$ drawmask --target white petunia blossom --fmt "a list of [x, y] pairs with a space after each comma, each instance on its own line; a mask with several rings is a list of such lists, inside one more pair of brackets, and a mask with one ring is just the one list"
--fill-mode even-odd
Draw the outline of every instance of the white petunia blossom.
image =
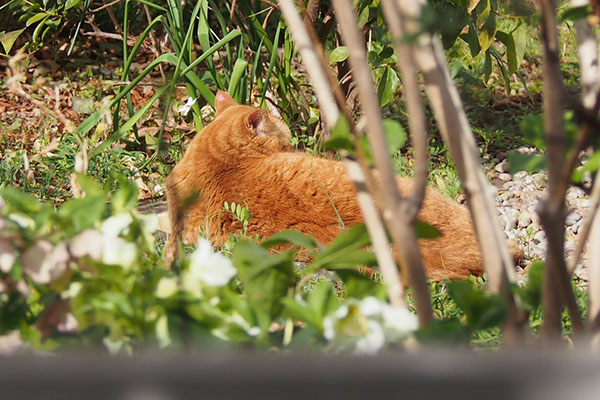
[[121, 214], [114, 215], [105, 220], [102, 225], [100, 230], [103, 235], [113, 237], [117, 237], [128, 228], [133, 221], [131, 214], [127, 213], [119, 213]]
[[388, 343], [396, 342], [407, 337], [418, 328], [417, 318], [406, 309], [393, 306], [374, 297], [366, 297], [360, 301], [356, 299], [349, 299], [334, 312], [323, 319], [323, 335], [335, 348], [352, 348], [358, 353], [370, 355], [374, 355]]
[[119, 265], [127, 268], [132, 265], [137, 257], [137, 249], [136, 245], [119, 237], [108, 237], [104, 236], [103, 239], [102, 255], [101, 260], [104, 264], [113, 265]]
[[194, 104], [196, 103], [197, 99], [198, 98], [195, 98], [189, 97], [184, 105], [181, 106], [177, 111], [184, 116], [186, 116], [189, 112]]
[[183, 285], [185, 289], [194, 294], [201, 295], [201, 288], [203, 284], [218, 287], [225, 285], [236, 275], [237, 271], [231, 262], [229, 258], [218, 252], [214, 252], [209, 241], [201, 238], [198, 242], [197, 248], [190, 256], [190, 262], [189, 267], [183, 275]]

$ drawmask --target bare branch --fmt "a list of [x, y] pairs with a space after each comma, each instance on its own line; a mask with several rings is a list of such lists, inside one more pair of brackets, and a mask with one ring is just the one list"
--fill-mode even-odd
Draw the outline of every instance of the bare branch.
[[[404, 295], [403, 288], [387, 238], [385, 230], [375, 203], [365, 187], [366, 178], [362, 167], [347, 158], [346, 165], [348, 173], [354, 184], [357, 192], [357, 200], [365, 221], [366, 226], [371, 238], [374, 251], [385, 282], [388, 287], [388, 296], [392, 304], [399, 306], [404, 305]], [[280, 9], [286, 20], [297, 45], [317, 96], [323, 117], [330, 128], [334, 126], [340, 116], [340, 112], [332, 91], [327, 71], [323, 67], [320, 56], [316, 53], [314, 44], [301, 19], [292, 0], [279, 0]]]
[[358, 28], [352, 2], [348, 0], [333, 0], [337, 21], [341, 29], [343, 39], [349, 52], [349, 60], [352, 67], [352, 74], [357, 85], [361, 102], [361, 107], [368, 121], [369, 129], [368, 138], [381, 179], [381, 187], [385, 208], [384, 215], [395, 245], [414, 291], [415, 302], [421, 327], [431, 322], [432, 314], [430, 297], [414, 225], [418, 209], [414, 212], [410, 204], [403, 202], [398, 189], [391, 159], [388, 151], [379, 103], [373, 82], [362, 37]]
[[412, 203], [412, 211], [416, 217], [422, 205], [425, 195], [428, 172], [428, 152], [426, 126], [426, 120], [420, 93], [416, 66], [414, 60], [413, 49], [404, 40], [406, 33], [405, 23], [400, 12], [395, 3], [385, 0], [382, 4], [387, 22], [393, 36], [396, 51], [400, 58], [399, 66], [401, 71], [406, 95], [411, 139], [415, 161], [414, 176], [415, 185], [411, 194], [407, 200]]
[[[572, 274], [583, 252], [586, 241], [591, 231], [590, 244], [590, 256], [588, 264], [589, 280], [589, 306], [588, 327], [592, 336], [591, 346], [597, 351], [600, 347], [600, 303], [600, 215], [598, 211], [600, 203], [600, 172], [597, 172], [591, 195], [591, 206], [586, 220], [584, 224], [574, 253], [569, 263], [569, 274]], [[599, 98], [600, 94], [600, 69], [598, 55], [597, 39], [593, 28], [586, 19], [579, 19], [575, 23], [578, 51], [583, 106], [592, 118], [597, 118], [600, 104]], [[590, 123], [583, 122], [578, 139], [578, 143], [588, 139], [591, 130]], [[585, 6], [589, 4], [588, 0], [570, 0], [571, 7]], [[579, 152], [578, 148], [570, 155], [575, 158]], [[565, 178], [570, 179], [570, 172]], [[583, 133], [587, 133], [585, 139]]]
[[[479, 156], [472, 133], [457, 91], [450, 76], [446, 61], [438, 38], [424, 33], [414, 38], [414, 58], [423, 75], [426, 85], [426, 91], [440, 128], [442, 136], [449, 149], [456, 166], [467, 199], [488, 277], [488, 285], [493, 292], [502, 293], [509, 308], [508, 319], [504, 332], [507, 341], [518, 342], [522, 337], [522, 318], [517, 309], [514, 298], [509, 289], [509, 282], [515, 282], [514, 265], [509, 255], [503, 233], [498, 224], [492, 196], [493, 191], [482, 170]], [[407, 22], [418, 23], [422, 10], [422, 3], [417, 0], [381, 0], [385, 2], [394, 2]]]
[[[548, 196], [542, 203], [538, 212], [547, 237], [546, 270], [544, 284], [543, 304], [544, 310], [544, 325], [541, 334], [548, 343], [561, 339], [561, 300], [566, 304], [570, 314], [575, 332], [579, 333], [583, 327], [567, 271], [564, 253], [564, 232], [566, 213], [566, 208], [562, 186], [564, 182], [566, 140], [563, 121], [563, 90], [559, 59], [559, 44], [555, 13], [555, 3], [551, 0], [539, 0], [541, 15], [541, 30], [543, 50], [544, 88], [543, 96], [545, 124], [547, 143], [548, 177]], [[560, 297], [555, 296], [559, 293]]]

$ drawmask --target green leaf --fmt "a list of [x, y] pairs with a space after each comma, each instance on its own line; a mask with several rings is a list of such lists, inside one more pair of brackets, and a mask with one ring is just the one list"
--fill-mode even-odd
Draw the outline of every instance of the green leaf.
[[380, 106], [383, 107], [394, 99], [399, 82], [399, 79], [395, 70], [395, 69], [390, 66], [387, 66], [379, 82], [378, 89], [377, 88]]
[[572, 175], [571, 180], [576, 183], [580, 183], [583, 179], [585, 172], [593, 172], [597, 171], [600, 167], [600, 150], [596, 150], [592, 156], [590, 156], [585, 164], [576, 168]]
[[448, 292], [465, 314], [467, 319], [467, 326], [473, 330], [487, 329], [499, 325], [505, 320], [507, 313], [507, 308], [505, 300], [502, 296], [495, 294], [488, 294], [479, 288], [475, 288], [470, 281], [452, 281], [447, 284]]
[[471, 23], [469, 26], [469, 29], [466, 36], [466, 40], [469, 46], [470, 52], [472, 56], [473, 57], [477, 56], [480, 52], [481, 51], [481, 47], [479, 43], [477, 28], [475, 24]]
[[0, 32], [0, 42], [3, 46], [5, 51], [5, 54], [8, 54], [12, 48], [16, 40], [21, 34], [25, 29], [26, 28], [23, 28], [18, 30], [7, 32]]
[[329, 64], [333, 64], [344, 61], [348, 58], [348, 50], [346, 46], [340, 46], [336, 48], [330, 53], [329, 60]]
[[523, 61], [527, 46], [528, 40], [528, 36], [527, 27], [525, 24], [521, 24], [513, 33], [513, 39], [515, 44], [515, 48], [516, 60], [517, 67], [521, 65]]
[[350, 127], [349, 123], [345, 117], [346, 116], [340, 115], [334, 126], [331, 130], [331, 134], [329, 139], [327, 141], [323, 142], [322, 147], [325, 149], [344, 149], [352, 153], [354, 152], [354, 143], [350, 135]]
[[357, 16], [357, 22], [359, 27], [361, 28], [368, 22], [369, 16], [369, 8], [368, 3], [364, 4], [362, 8], [359, 12]]
[[51, 15], [45, 12], [40, 12], [42, 13], [37, 13], [30, 17], [26, 22], [26, 26], [28, 27], [34, 23], [39, 21]]
[[78, 184], [86, 195], [97, 196], [106, 196], [105, 192], [93, 178], [87, 175], [78, 173], [77, 172], [76, 176]]
[[372, 265], [375, 261], [374, 256], [361, 249], [370, 244], [370, 238], [364, 224], [358, 224], [344, 231], [336, 237], [330, 245], [316, 255], [312, 262], [304, 269], [305, 274], [311, 274], [322, 268], [328, 268], [332, 269], [343, 268], [353, 268], [360, 265]]
[[478, 36], [479, 40], [479, 44], [482, 51], [486, 51], [490, 47], [493, 42], [495, 38], [497, 27], [496, 22], [496, 18], [495, 14], [490, 14], [484, 24], [479, 31], [479, 35]]
[[136, 184], [133, 180], [118, 176], [117, 178], [119, 182], [119, 188], [113, 197], [111, 203], [113, 212], [118, 212], [122, 210], [135, 209], [137, 205], [138, 199], [138, 189]]
[[415, 336], [422, 344], [441, 344], [445, 346], [451, 345], [468, 346], [471, 334], [471, 332], [466, 328], [455, 318], [440, 320], [435, 319], [429, 324], [415, 332]]
[[541, 261], [534, 261], [527, 269], [527, 283], [523, 286], [518, 286], [516, 285], [512, 287], [513, 292], [514, 292], [520, 296], [523, 306], [527, 311], [532, 312], [536, 310], [541, 306], [543, 285], [545, 264]]
[[400, 123], [395, 120], [389, 119], [385, 119], [382, 121], [390, 153], [393, 154], [404, 146], [406, 142], [407, 136], [406, 132]]
[[528, 144], [532, 145], [541, 150], [544, 150], [546, 147], [545, 132], [545, 125], [544, 118], [543, 114], [529, 114], [524, 117], [520, 124], [520, 127], [523, 134], [525, 140]]
[[378, 56], [382, 59], [384, 59], [390, 57], [394, 54], [394, 50], [391, 46], [387, 45], [378, 53]]
[[518, 68], [518, 62], [516, 50], [515, 41], [513, 35], [499, 30], [496, 34], [496, 38], [501, 41], [505, 45], [507, 50], [506, 54], [508, 66], [508, 73], [511, 74], [515, 72]]
[[492, 68], [492, 63], [490, 51], [489, 50], [485, 52], [484, 68], [483, 66], [484, 72], [484, 83], [488, 84], [487, 83], [491, 74]]
[[106, 197], [102, 196], [86, 195], [85, 197], [81, 198], [67, 200], [63, 205], [59, 211], [58, 215], [71, 221], [73, 231], [70, 233], [73, 234], [95, 226], [96, 222], [102, 218], [106, 210]]
[[279, 314], [282, 309], [281, 299], [285, 297], [289, 288], [295, 280], [294, 255], [291, 251], [277, 254], [272, 254], [263, 248], [247, 240], [242, 240], [233, 248], [233, 263], [237, 267], [239, 276], [244, 286], [248, 302], [252, 309], [261, 330], [261, 336], [263, 340], [268, 336], [268, 330], [271, 323]]
[[324, 279], [322, 279], [314, 285], [313, 289], [308, 295], [306, 301], [299, 301], [295, 298], [287, 297], [282, 299], [286, 313], [293, 319], [300, 320], [308, 323], [315, 327], [319, 332], [323, 332], [323, 319], [334, 311], [339, 307], [340, 303], [332, 283]]
[[343, 269], [336, 271], [337, 275], [341, 278], [346, 299], [347, 298], [354, 298], [361, 299], [369, 296], [373, 296], [383, 301], [388, 293], [385, 286], [376, 282], [371, 278], [359, 272], [355, 269]]
[[564, 11], [559, 14], [558, 18], [561, 23], [567, 21], [575, 21], [586, 18], [593, 14], [593, 10], [590, 4], [575, 7], [571, 7], [567, 6]]
[[76, 7], [80, 5], [82, 0], [67, 0], [65, 4], [65, 6], [64, 10], [66, 11], [72, 8]]
[[514, 174], [520, 171], [524, 170], [533, 173], [539, 172], [546, 169], [546, 156], [542, 154], [537, 153], [531, 154], [522, 154], [516, 151], [512, 151], [508, 153], [508, 159], [510, 170], [510, 174]]
[[434, 227], [424, 222], [417, 220], [415, 224], [415, 228], [416, 232], [418, 238], [427, 239], [433, 239], [441, 236], [441, 232]]
[[38, 199], [34, 196], [23, 192], [15, 187], [7, 186], [0, 189], [0, 196], [7, 204], [10, 211], [17, 210], [27, 214], [34, 214], [40, 211], [42, 207], [42, 205]]

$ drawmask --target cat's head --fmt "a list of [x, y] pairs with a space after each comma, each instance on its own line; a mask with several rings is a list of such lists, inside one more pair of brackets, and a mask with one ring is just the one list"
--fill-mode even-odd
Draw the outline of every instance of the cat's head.
[[210, 125], [216, 125], [220, 127], [218, 132], [213, 132], [218, 135], [229, 135], [228, 141], [237, 144], [237, 146], [246, 148], [250, 147], [254, 148], [261, 153], [265, 153], [291, 150], [291, 146], [289, 142], [290, 136], [290, 131], [286, 124], [278, 118], [268, 113], [266, 110], [243, 105], [238, 105], [235, 101], [227, 92], [220, 91], [216, 94], [215, 101], [215, 106], [216, 116], [215, 121]]

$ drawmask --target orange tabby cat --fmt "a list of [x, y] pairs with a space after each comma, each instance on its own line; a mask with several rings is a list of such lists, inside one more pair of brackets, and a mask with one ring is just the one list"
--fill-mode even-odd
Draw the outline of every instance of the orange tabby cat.
[[[345, 225], [349, 226], [362, 222], [362, 216], [357, 203], [354, 188], [341, 162], [294, 152], [288, 141], [291, 132], [284, 123], [264, 110], [237, 104], [226, 92], [218, 92], [215, 99], [216, 118], [193, 139], [183, 158], [168, 176], [166, 186], [172, 232], [167, 248], [167, 257], [171, 262], [176, 255], [178, 237], [186, 243], [196, 243], [200, 230], [215, 244], [222, 245], [232, 232], [236, 232], [242, 225], [223, 209], [224, 201], [248, 205], [252, 215], [248, 228], [248, 235], [264, 238], [286, 229], [295, 229], [314, 236], [320, 243], [327, 244], [340, 232], [340, 224], [333, 203]], [[483, 274], [482, 261], [469, 214], [464, 208], [429, 187], [419, 219], [437, 228], [443, 235], [435, 239], [421, 239], [419, 243], [428, 277], [432, 279], [460, 278]], [[398, 177], [397, 182], [401, 193], [405, 195], [411, 191], [412, 183], [411, 179]], [[519, 250], [514, 249], [515, 257]]]

